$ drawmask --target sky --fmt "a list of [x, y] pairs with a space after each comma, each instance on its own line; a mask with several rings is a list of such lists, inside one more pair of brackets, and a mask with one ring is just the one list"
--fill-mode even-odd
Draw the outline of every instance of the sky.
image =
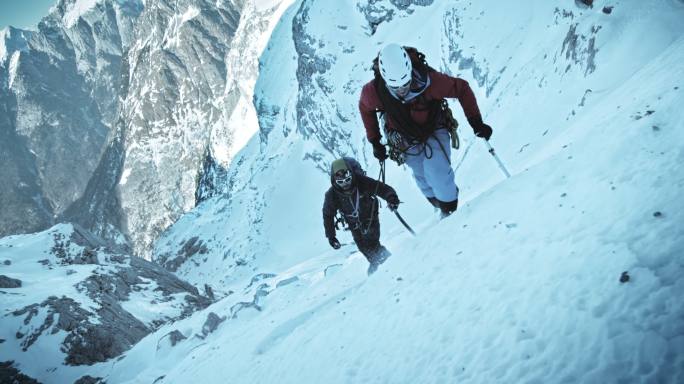
[[57, 0], [0, 0], [0, 30], [10, 25], [18, 28], [27, 29], [34, 29], [41, 18], [45, 16], [50, 8]]

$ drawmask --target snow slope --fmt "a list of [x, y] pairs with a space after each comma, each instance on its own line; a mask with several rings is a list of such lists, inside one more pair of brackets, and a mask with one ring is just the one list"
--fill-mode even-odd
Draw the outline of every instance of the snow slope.
[[[333, 5], [301, 1], [285, 13], [261, 61], [263, 69], [255, 91], [262, 135], [244, 148], [231, 170], [230, 194], [206, 202], [171, 228], [157, 244], [156, 254], [167, 261], [170, 254], [185, 260], [176, 273], [197, 284], [208, 282], [228, 296], [208, 310], [229, 318], [208, 341], [191, 340], [166, 362], [147, 369], [140, 376], [170, 383], [200, 378], [207, 382], [669, 382], [684, 381], [684, 314], [678, 299], [684, 293], [682, 203], [678, 198], [684, 186], [681, 114], [684, 48], [681, 2], [595, 3], [594, 9], [542, 0], [525, 6], [501, 6], [490, 1], [467, 4], [456, 1], [400, 9], [385, 1], [366, 7], [350, 2]], [[396, 186], [403, 201], [402, 213], [421, 233], [413, 240], [390, 214], [382, 212], [383, 241], [395, 255], [371, 279], [364, 278], [365, 262], [351, 244], [334, 253], [323, 239], [319, 209], [328, 178], [322, 171], [333, 158], [344, 153], [370, 160], [355, 107], [360, 86], [369, 79], [368, 60], [388, 40], [421, 47], [435, 66], [469, 80], [494, 131], [493, 144], [514, 175], [506, 181], [480, 141], [472, 137], [457, 105], [463, 146], [454, 160], [462, 201], [458, 214], [437, 223], [406, 171], [389, 164], [388, 181]], [[254, 274], [272, 272], [276, 279], [290, 279], [294, 269], [297, 281], [279, 288], [271, 281], [257, 311], [232, 318], [233, 292], [242, 292]], [[187, 319], [176, 327], [198, 332], [204, 318]], [[201, 252], [178, 252], [191, 238], [202, 242]], [[378, 168], [369, 160], [369, 175], [375, 176]], [[631, 279], [623, 284], [619, 279], [625, 270]], [[610, 14], [603, 12], [603, 6], [615, 5]]]
[[[225, 194], [207, 200], [178, 220], [155, 245], [154, 258], [200, 288], [209, 283], [219, 300], [206, 309], [148, 334], [119, 360], [92, 365], [87, 373], [113, 383], [252, 382], [305, 383], [464, 382], [468, 383], [629, 382], [679, 383], [684, 381], [684, 309], [679, 302], [684, 293], [683, 172], [684, 119], [679, 110], [684, 101], [684, 28], [680, 27], [684, 6], [680, 1], [596, 1], [592, 9], [568, 2], [535, 0], [523, 6], [488, 1], [320, 2], [299, 0], [285, 10], [261, 59], [254, 100], [260, 130], [232, 160]], [[462, 147], [452, 160], [462, 194], [458, 213], [439, 222], [404, 169], [388, 163], [388, 182], [396, 187], [403, 202], [400, 212], [420, 234], [413, 239], [387, 210], [381, 210], [382, 241], [394, 255], [371, 278], [365, 275], [367, 265], [345, 232], [339, 236], [345, 246], [334, 252], [323, 237], [320, 209], [328, 185], [327, 164], [342, 153], [359, 157], [373, 178], [379, 171], [364, 137], [356, 106], [361, 85], [370, 79], [369, 60], [389, 40], [420, 47], [434, 66], [470, 81], [487, 121], [495, 130], [491, 142], [513, 175], [505, 180], [480, 140], [473, 137], [456, 102], [451, 103], [461, 124]], [[602, 6], [615, 6], [609, 15]]]
[[[682, 148], [666, 145], [684, 140], [677, 110], [684, 96], [671, 85], [671, 78], [683, 78], [681, 70], [664, 71], [684, 58], [684, 40], [679, 40], [601, 102], [596, 103], [595, 116], [606, 110], [640, 111], [646, 98], [658, 114], [637, 120], [630, 116], [603, 121], [600, 131], [579, 120], [559, 135], [544, 161], [521, 164], [530, 167], [467, 202], [456, 215], [422, 230], [417, 240], [403, 233], [383, 238], [394, 254], [372, 278], [365, 278], [365, 262], [358, 253], [330, 252], [284, 271], [268, 282], [267, 291], [295, 275], [297, 281], [275, 289], [259, 303], [261, 310], [231, 318], [232, 295], [208, 309], [228, 318], [210, 341], [190, 340], [165, 360], [159, 355], [137, 380], [151, 380], [164, 376], [159, 382], [172, 383], [200, 379], [204, 382], [442, 382], [643, 382], [676, 383], [684, 380], [684, 312], [678, 300], [684, 293], [684, 271], [681, 192], [684, 177], [678, 169], [684, 155]], [[173, 326], [192, 334], [199, 331], [202, 319], [191, 318]], [[151, 336], [133, 350], [140, 356], [145, 354], [141, 350], [160, 337]], [[127, 372], [133, 358], [124, 359], [118, 372]], [[623, 270], [632, 277], [627, 283], [618, 282]], [[648, 80], [649, 87], [637, 86]]]

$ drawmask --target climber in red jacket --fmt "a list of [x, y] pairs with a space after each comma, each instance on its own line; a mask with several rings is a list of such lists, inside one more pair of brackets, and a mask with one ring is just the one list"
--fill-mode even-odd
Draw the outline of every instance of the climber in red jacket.
[[362, 87], [359, 106], [368, 141], [372, 144], [375, 158], [383, 162], [387, 157], [387, 150], [380, 141], [381, 136], [377, 113], [383, 113], [385, 122], [384, 128], [390, 148], [401, 157], [412, 170], [416, 183], [430, 203], [441, 210], [443, 218], [455, 211], [458, 204], [458, 192], [450, 162], [450, 141], [446, 118], [443, 107], [445, 98], [456, 98], [460, 103], [468, 120], [476, 135], [488, 141], [492, 134], [492, 128], [483, 121], [474, 95], [467, 81], [438, 72], [427, 65], [422, 54], [414, 48], [388, 44], [380, 52], [374, 63], [375, 78]]

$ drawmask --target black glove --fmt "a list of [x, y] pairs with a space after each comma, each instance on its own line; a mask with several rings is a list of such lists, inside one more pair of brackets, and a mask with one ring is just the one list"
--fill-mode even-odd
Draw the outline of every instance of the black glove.
[[469, 123], [473, 129], [475, 135], [479, 137], [483, 138], [488, 141], [490, 138], [493, 132], [491, 127], [483, 122], [480, 116], [474, 118], [468, 119]]
[[387, 152], [385, 146], [381, 144], [379, 139], [375, 139], [377, 140], [371, 142], [371, 143], [373, 147], [373, 153], [376, 158], [380, 161], [384, 161], [387, 157]]
[[337, 249], [338, 249], [342, 246], [341, 245], [337, 238], [333, 236], [333, 237], [328, 238], [329, 242], [332, 248]]
[[398, 209], [400, 202], [399, 198], [395, 195], [391, 195], [387, 200], [388, 208], [392, 211], [394, 211]]

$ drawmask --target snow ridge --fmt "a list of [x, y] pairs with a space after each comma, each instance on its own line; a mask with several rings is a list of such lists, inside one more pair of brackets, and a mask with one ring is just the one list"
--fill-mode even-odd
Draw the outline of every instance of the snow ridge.
[[65, 12], [63, 16], [63, 21], [66, 27], [69, 28], [73, 27], [77, 22], [80, 17], [86, 13], [91, 9], [97, 5], [101, 0], [73, 0], [68, 2], [65, 2], [66, 6]]

